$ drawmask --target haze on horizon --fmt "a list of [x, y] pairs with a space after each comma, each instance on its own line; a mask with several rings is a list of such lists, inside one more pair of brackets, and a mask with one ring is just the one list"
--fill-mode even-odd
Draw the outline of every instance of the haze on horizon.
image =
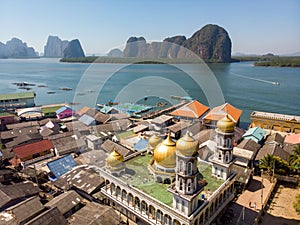
[[188, 37], [207, 24], [216, 24], [226, 29], [232, 41], [232, 53], [263, 54], [269, 53], [284, 54], [300, 52], [300, 1], [296, 0], [281, 1], [277, 0], [257, 0], [240, 2], [231, 0], [227, 1], [201, 1], [193, 0], [186, 2], [177, 0], [161, 2], [157, 0], [151, 1], [110, 1], [106, 0], [102, 1], [91, 0], [87, 1], [35, 1], [9, 0], [1, 2], [0, 27], [1, 25], [0, 41], [4, 43], [13, 37], [17, 37], [39, 52], [43, 52], [43, 49], [49, 35], [59, 36], [63, 40], [79, 39], [84, 50], [88, 54], [106, 53], [113, 48], [122, 47], [130, 36], [143, 36], [148, 41], [161, 41], [165, 38], [177, 35], [184, 35]]

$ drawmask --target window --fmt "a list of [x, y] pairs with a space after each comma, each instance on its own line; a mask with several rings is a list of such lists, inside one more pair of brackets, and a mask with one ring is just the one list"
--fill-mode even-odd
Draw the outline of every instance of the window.
[[219, 154], [218, 159], [221, 160], [222, 156], [221, 152], [219, 152]]
[[187, 190], [189, 193], [191, 190], [191, 179], [188, 179]]
[[182, 184], [183, 186], [182, 182], [182, 178], [180, 178], [180, 185], [179, 189], [182, 190]]
[[225, 162], [228, 162], [229, 160], [229, 152], [227, 151], [225, 155]]
[[179, 172], [183, 172], [183, 161], [181, 159], [179, 162]]
[[188, 162], [187, 167], [188, 176], [189, 175], [193, 174], [192, 173], [192, 162]]

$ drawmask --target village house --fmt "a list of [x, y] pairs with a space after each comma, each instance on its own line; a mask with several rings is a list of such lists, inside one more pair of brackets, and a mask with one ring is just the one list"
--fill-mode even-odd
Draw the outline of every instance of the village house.
[[44, 159], [53, 157], [55, 155], [54, 152], [54, 147], [50, 140], [42, 140], [40, 141], [39, 141], [14, 147], [13, 146], [12, 150], [15, 154], [15, 157], [12, 159], [10, 161], [12, 165], [17, 166], [22, 163], [26, 165], [32, 164], [36, 162]]

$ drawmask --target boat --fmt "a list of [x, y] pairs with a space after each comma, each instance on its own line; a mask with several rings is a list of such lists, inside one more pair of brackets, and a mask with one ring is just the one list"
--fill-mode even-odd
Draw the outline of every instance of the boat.
[[25, 82], [16, 82], [12, 84], [14, 84], [14, 85], [22, 87], [27, 86], [35, 86], [35, 84], [33, 84]]
[[48, 91], [47, 94], [53, 94], [57, 92], [52, 91]]
[[42, 88], [45, 87], [49, 87], [46, 85], [38, 85], [38, 87]]
[[60, 89], [60, 90], [67, 91], [73, 90], [71, 89], [73, 88], [63, 87], [61, 88]]
[[280, 85], [280, 83], [278, 82], [272, 82], [273, 85]]
[[184, 100], [193, 100], [193, 98], [189, 96], [173, 96], [172, 94], [171, 98], [175, 99]]
[[32, 88], [21, 86], [20, 85], [19, 89], [32, 90]]

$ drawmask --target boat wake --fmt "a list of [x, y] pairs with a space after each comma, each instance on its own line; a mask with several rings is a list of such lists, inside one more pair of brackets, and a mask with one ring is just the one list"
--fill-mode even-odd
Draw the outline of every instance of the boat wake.
[[255, 78], [254, 78], [242, 75], [230, 72], [232, 75], [243, 78], [247, 79], [254, 80], [262, 82], [271, 84], [276, 85], [280, 85], [280, 83], [275, 81], [271, 81]]

